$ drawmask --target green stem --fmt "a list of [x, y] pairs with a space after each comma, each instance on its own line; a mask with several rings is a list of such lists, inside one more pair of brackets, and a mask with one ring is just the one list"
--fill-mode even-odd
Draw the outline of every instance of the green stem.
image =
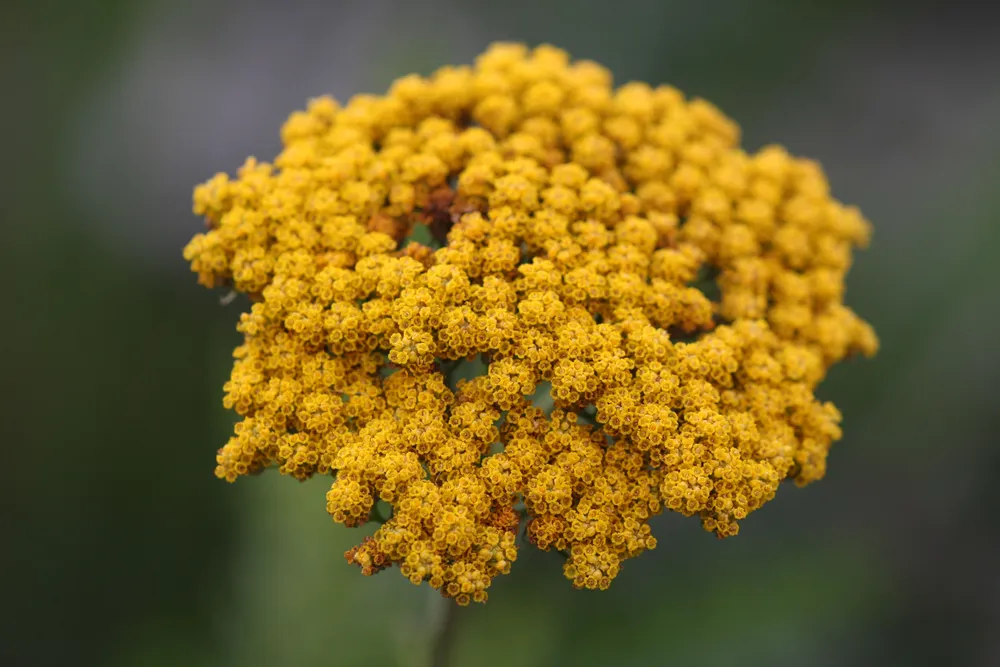
[[453, 655], [453, 646], [456, 635], [456, 622], [459, 605], [452, 599], [442, 597], [441, 599], [444, 605], [432, 648], [431, 667], [448, 667], [451, 663]]
[[381, 525], [386, 523], [389, 518], [384, 515], [378, 501], [376, 500], [371, 509], [368, 521], [377, 523]]
[[[439, 604], [443, 605], [438, 615], [438, 624], [433, 641], [430, 663], [431, 667], [448, 667], [452, 662], [453, 646], [456, 636], [456, 619], [459, 606], [453, 599], [444, 597], [432, 588], [430, 593], [440, 600]], [[454, 391], [457, 374], [469, 364], [464, 360], [461, 359], [441, 364], [441, 371], [445, 377], [446, 385]]]
[[596, 428], [600, 428], [601, 426], [597, 420], [596, 411], [591, 405], [577, 413], [579, 423], [587, 424]]

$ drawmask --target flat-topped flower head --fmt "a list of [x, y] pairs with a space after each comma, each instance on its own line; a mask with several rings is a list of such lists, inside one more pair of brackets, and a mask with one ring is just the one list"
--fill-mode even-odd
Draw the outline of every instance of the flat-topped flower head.
[[492, 578], [511, 571], [524, 537], [537, 547], [565, 553], [565, 574], [577, 587], [607, 588], [628, 559], [656, 546], [648, 520], [666, 509], [697, 518], [720, 538], [737, 534], [742, 520], [773, 497], [784, 479], [803, 485], [823, 477], [830, 444], [841, 436], [839, 411], [813, 394], [830, 366], [855, 353], [874, 354], [878, 345], [873, 329], [842, 303], [853, 248], [867, 243], [871, 227], [856, 209], [833, 200], [820, 166], [771, 146], [751, 155], [740, 148], [738, 126], [705, 100], [688, 100], [673, 87], [630, 83], [614, 89], [609, 71], [549, 46], [495, 44], [470, 67], [445, 67], [429, 77], [404, 76], [384, 96], [358, 95], [342, 106], [326, 96], [293, 113], [280, 132], [284, 148], [271, 164], [248, 159], [233, 179], [221, 173], [194, 190], [194, 209], [209, 225], [184, 251], [201, 284], [244, 292], [254, 304], [237, 325], [243, 336], [224, 402], [243, 418], [217, 457], [216, 475], [229, 481], [271, 467], [298, 479], [331, 476], [326, 509], [344, 525], [382, 524], [346, 557], [369, 575], [393, 566], [414, 583], [426, 582], [460, 604], [485, 600]]

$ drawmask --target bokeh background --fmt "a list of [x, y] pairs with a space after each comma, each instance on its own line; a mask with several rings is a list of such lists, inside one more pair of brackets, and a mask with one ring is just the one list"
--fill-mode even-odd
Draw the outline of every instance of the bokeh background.
[[439, 606], [393, 571], [365, 579], [340, 555], [362, 535], [334, 525], [325, 513], [323, 480], [299, 485], [271, 474], [229, 486], [213, 478], [214, 450], [226, 440], [233, 419], [220, 406], [240, 306], [196, 286], [179, 252], [202, 223], [190, 213], [190, 188], [218, 171], [233, 171], [247, 155], [274, 156], [282, 120], [314, 95], [383, 91], [395, 76], [468, 61], [496, 38], [549, 42], [612, 67], [618, 81], [668, 82], [713, 101], [742, 124], [749, 149], [776, 141], [824, 163], [838, 198], [859, 205], [876, 224], [874, 245], [856, 258], [847, 300], [880, 331], [884, 347], [877, 359], [838, 366], [820, 390], [845, 412], [845, 437], [833, 450], [827, 480], [802, 490], [787, 489], [723, 543], [675, 513], [654, 521], [659, 548], [629, 562], [608, 593], [572, 591], [555, 555], [524, 551], [513, 576], [496, 580], [487, 605], [465, 609], [458, 619], [455, 665], [1000, 665], [1000, 345], [1000, 39], [1000, 13], [987, 2], [953, 2], [944, 10], [912, 2], [506, 0], [491, 2], [376, 0], [341, 2], [238, 0], [36, 0], [0, 9], [0, 116], [6, 157], [0, 163], [0, 286], [0, 425], [3, 445], [0, 664], [126, 667], [424, 665]]

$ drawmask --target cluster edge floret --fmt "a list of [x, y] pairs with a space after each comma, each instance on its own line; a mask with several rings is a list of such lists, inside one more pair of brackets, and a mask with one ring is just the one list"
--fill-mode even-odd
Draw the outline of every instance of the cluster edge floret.
[[[429, 76], [399, 78], [385, 96], [358, 95], [343, 106], [325, 96], [292, 114], [280, 132], [284, 148], [271, 164], [248, 159], [233, 179], [221, 173], [194, 190], [194, 211], [209, 223], [183, 252], [202, 284], [250, 295], [223, 404], [243, 417], [217, 456], [216, 476], [230, 481], [272, 467], [299, 480], [331, 474], [326, 507], [335, 521], [353, 527], [371, 522], [379, 499], [393, 509], [375, 533], [346, 554], [367, 575], [394, 565], [415, 584], [426, 582], [460, 604], [485, 600], [493, 577], [510, 572], [523, 532], [533, 545], [565, 554], [564, 574], [578, 587], [606, 589], [625, 561], [657, 545], [647, 522], [665, 509], [696, 517], [719, 538], [737, 534], [741, 520], [772, 498], [785, 478], [801, 486], [824, 476], [829, 445], [842, 436], [838, 409], [813, 394], [830, 367], [851, 354], [873, 355], [879, 345], [873, 329], [842, 302], [853, 247], [867, 245], [871, 227], [858, 210], [833, 200], [821, 167], [773, 145], [750, 155], [739, 147], [739, 128], [709, 102], [687, 99], [673, 87], [630, 83], [613, 89], [610, 72], [591, 61], [573, 61], [559, 48], [495, 43], [469, 67], [446, 67]], [[475, 359], [485, 371], [455, 382], [452, 368]], [[549, 387], [551, 411], [531, 401]]]

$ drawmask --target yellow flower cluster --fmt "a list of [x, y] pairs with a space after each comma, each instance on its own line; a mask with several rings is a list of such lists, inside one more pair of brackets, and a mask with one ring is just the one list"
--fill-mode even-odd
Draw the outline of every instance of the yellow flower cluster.
[[[397, 80], [385, 97], [358, 95], [342, 107], [330, 98], [315, 99], [282, 127], [283, 150], [271, 165], [248, 159], [234, 180], [221, 174], [195, 189], [194, 209], [210, 227], [189, 243], [184, 254], [204, 286], [227, 286], [251, 296], [224, 403], [244, 418], [218, 456], [216, 474], [230, 481], [270, 466], [299, 479], [332, 474], [326, 507], [336, 522], [355, 527], [372, 520], [376, 501], [392, 506], [391, 518], [346, 557], [368, 575], [395, 564], [414, 583], [425, 581], [460, 604], [485, 600], [492, 578], [511, 569], [521, 528], [536, 547], [564, 552], [566, 576], [578, 587], [607, 588], [625, 560], [656, 546], [647, 521], [665, 509], [696, 516], [720, 538], [737, 534], [741, 520], [773, 497], [782, 479], [804, 484], [824, 476], [828, 447], [841, 435], [838, 410], [813, 395], [829, 367], [849, 354], [876, 352], [874, 331], [842, 303], [852, 247], [867, 243], [870, 227], [857, 210], [832, 200], [820, 166], [771, 146], [751, 155], [738, 148], [738, 127], [705, 100], [687, 100], [675, 88], [632, 83], [614, 89], [608, 70], [553, 48], [495, 44], [475, 64]], [[457, 361], [478, 358], [488, 370], [472, 380], [451, 383], [447, 371]], [[555, 408], [548, 414], [528, 399], [548, 385]]]

